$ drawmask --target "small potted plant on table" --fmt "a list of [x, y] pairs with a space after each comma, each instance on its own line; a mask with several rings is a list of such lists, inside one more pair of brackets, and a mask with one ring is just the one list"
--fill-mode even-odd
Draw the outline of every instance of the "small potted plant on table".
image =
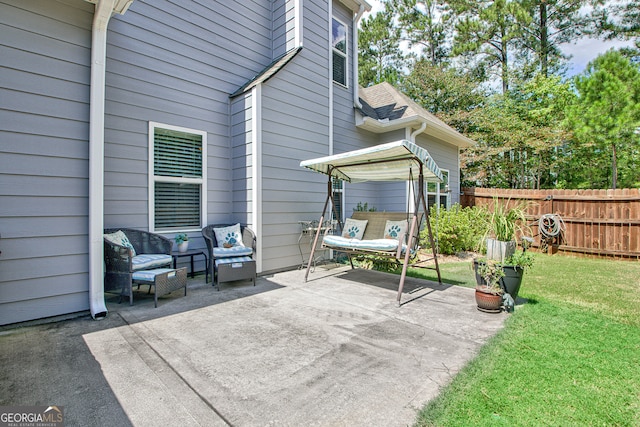
[[189, 240], [187, 234], [183, 233], [180, 233], [175, 236], [175, 241], [179, 252], [182, 253], [186, 252], [188, 249], [188, 242]]

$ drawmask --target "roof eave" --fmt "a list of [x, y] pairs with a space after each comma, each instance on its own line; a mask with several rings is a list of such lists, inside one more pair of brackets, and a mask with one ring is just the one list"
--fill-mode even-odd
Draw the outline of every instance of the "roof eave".
[[410, 126], [420, 126], [425, 121], [416, 116], [409, 117], [392, 120], [384, 119], [386, 120], [379, 120], [366, 116], [362, 116], [362, 119], [357, 122], [356, 127], [375, 133], [384, 133], [400, 129], [403, 129]]
[[418, 115], [415, 115], [394, 120], [378, 120], [370, 117], [364, 116], [357, 122], [356, 127], [375, 133], [384, 133], [409, 127], [418, 127], [425, 123], [428, 125], [422, 133], [428, 134], [460, 148], [467, 148], [477, 145], [474, 141], [468, 138], [451, 128]]
[[371, 11], [372, 7], [367, 1], [363, 0], [338, 0], [355, 13], [356, 12], [358, 12], [361, 6], [364, 7], [364, 11], [368, 12]]

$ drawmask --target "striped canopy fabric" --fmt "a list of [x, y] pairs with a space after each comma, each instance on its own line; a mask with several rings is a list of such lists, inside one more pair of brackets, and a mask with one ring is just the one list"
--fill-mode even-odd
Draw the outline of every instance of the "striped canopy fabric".
[[438, 166], [429, 154], [427, 150], [407, 140], [402, 140], [363, 149], [325, 157], [302, 161], [300, 166], [325, 174], [330, 175], [342, 180], [354, 183], [370, 181], [406, 181], [418, 177], [420, 164], [423, 165], [424, 180], [443, 182], [443, 176]]

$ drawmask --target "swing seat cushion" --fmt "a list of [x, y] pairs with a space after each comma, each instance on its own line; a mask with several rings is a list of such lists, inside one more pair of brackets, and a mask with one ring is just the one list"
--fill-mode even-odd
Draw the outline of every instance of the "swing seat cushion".
[[397, 239], [381, 239], [361, 240], [353, 238], [347, 238], [336, 235], [326, 235], [323, 240], [323, 245], [326, 247], [341, 249], [363, 250], [381, 252], [393, 252], [397, 251], [398, 245], [399, 243]]

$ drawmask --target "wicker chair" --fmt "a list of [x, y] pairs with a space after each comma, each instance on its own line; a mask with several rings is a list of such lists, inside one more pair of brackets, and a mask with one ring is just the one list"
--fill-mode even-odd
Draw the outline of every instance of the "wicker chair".
[[125, 228], [104, 229], [104, 234], [111, 234], [120, 230], [124, 233], [135, 250], [136, 256], [133, 256], [129, 248], [116, 244], [105, 238], [104, 243], [105, 274], [104, 281], [104, 292], [119, 293], [120, 298], [128, 296], [132, 306], [133, 302], [132, 276], [135, 271], [153, 269], [166, 266], [172, 263], [171, 251], [173, 244], [171, 240], [163, 236], [140, 230]]
[[[234, 254], [226, 254], [221, 257], [220, 254], [221, 251], [214, 230], [216, 228], [222, 228], [231, 226], [234, 224], [216, 224], [206, 226], [201, 231], [208, 248], [210, 263], [210, 269], [212, 276], [213, 284], [219, 288], [220, 277], [218, 265], [222, 262], [224, 262], [225, 256], [227, 260], [236, 259]], [[256, 249], [256, 235], [250, 228], [241, 225], [241, 229], [242, 241], [245, 247], [251, 249], [251, 254], [244, 257], [246, 259], [255, 257]], [[255, 286], [255, 262], [252, 261], [253, 272], [250, 276]]]

